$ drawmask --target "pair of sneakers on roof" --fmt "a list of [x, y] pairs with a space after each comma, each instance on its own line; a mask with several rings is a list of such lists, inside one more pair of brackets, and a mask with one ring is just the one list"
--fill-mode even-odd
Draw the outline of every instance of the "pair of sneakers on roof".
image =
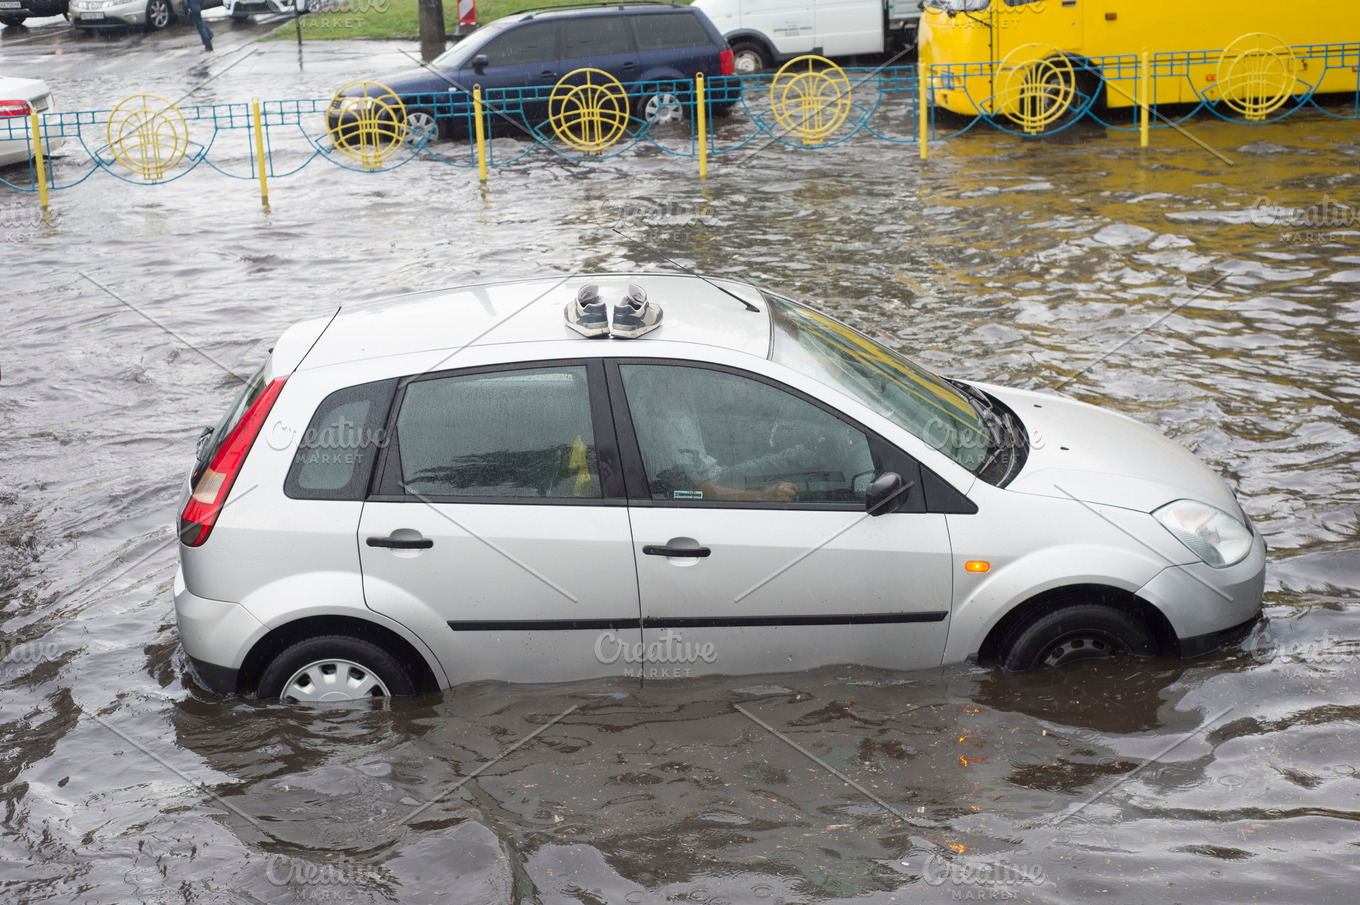
[[661, 308], [648, 300], [646, 292], [637, 284], [629, 284], [624, 298], [614, 306], [612, 327], [607, 303], [600, 298], [598, 285], [591, 283], [580, 288], [574, 301], [568, 304], [564, 313], [567, 325], [578, 333], [590, 338], [605, 336], [629, 339], [641, 336], [660, 326], [663, 314]]

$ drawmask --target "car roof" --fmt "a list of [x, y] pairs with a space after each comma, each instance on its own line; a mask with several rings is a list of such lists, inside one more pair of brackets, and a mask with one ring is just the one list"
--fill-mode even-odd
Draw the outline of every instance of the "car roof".
[[624, 3], [555, 7], [525, 10], [507, 17], [520, 21], [543, 18], [556, 18], [566, 16], [598, 15], [605, 14], [616, 15], [622, 12], [630, 14], [642, 14], [662, 12], [689, 11], [694, 8], [686, 5], [652, 2]]
[[625, 354], [622, 342], [586, 339], [566, 326], [564, 312], [582, 285], [597, 283], [601, 298], [612, 306], [624, 297], [629, 283], [641, 286], [663, 312], [662, 326], [627, 345], [627, 349], [641, 352], [648, 342], [690, 343], [729, 349], [765, 358], [769, 353], [771, 328], [767, 302], [757, 288], [738, 282], [677, 274], [637, 273], [580, 275], [491, 283], [435, 290], [343, 306], [306, 355], [304, 365], [307, 369], [392, 355], [514, 343], [579, 341], [583, 355]]

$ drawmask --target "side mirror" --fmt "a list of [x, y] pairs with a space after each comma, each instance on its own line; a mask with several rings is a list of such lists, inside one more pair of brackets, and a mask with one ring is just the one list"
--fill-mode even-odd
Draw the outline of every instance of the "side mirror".
[[867, 513], [872, 516], [879, 516], [899, 511], [906, 503], [909, 497], [910, 487], [899, 474], [892, 472], [885, 472], [873, 480], [867, 488], [865, 500]]
[[472, 61], [472, 66], [475, 72], [481, 74], [490, 62], [486, 54], [477, 54]]

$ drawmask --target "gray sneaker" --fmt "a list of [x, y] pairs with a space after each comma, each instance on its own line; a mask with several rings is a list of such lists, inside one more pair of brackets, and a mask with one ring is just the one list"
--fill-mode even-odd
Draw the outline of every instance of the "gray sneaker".
[[663, 313], [659, 306], [648, 301], [646, 292], [635, 284], [630, 284], [624, 299], [614, 307], [612, 328], [611, 333], [613, 337], [628, 339], [639, 337], [655, 329], [661, 325]]
[[574, 301], [568, 303], [564, 311], [567, 326], [586, 337], [595, 338], [609, 335], [610, 331], [608, 304], [600, 299], [598, 286], [594, 284], [586, 284], [580, 288]]

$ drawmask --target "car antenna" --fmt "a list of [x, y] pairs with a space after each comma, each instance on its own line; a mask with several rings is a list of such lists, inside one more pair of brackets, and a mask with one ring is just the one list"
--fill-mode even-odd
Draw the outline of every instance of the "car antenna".
[[615, 227], [610, 226], [611, 230], [626, 240], [642, 247], [673, 266], [692, 276], [699, 278], [712, 287], [742, 303], [748, 311], [759, 312], [759, 308], [727, 289], [718, 285], [707, 277], [678, 263], [645, 243], [631, 237]]

